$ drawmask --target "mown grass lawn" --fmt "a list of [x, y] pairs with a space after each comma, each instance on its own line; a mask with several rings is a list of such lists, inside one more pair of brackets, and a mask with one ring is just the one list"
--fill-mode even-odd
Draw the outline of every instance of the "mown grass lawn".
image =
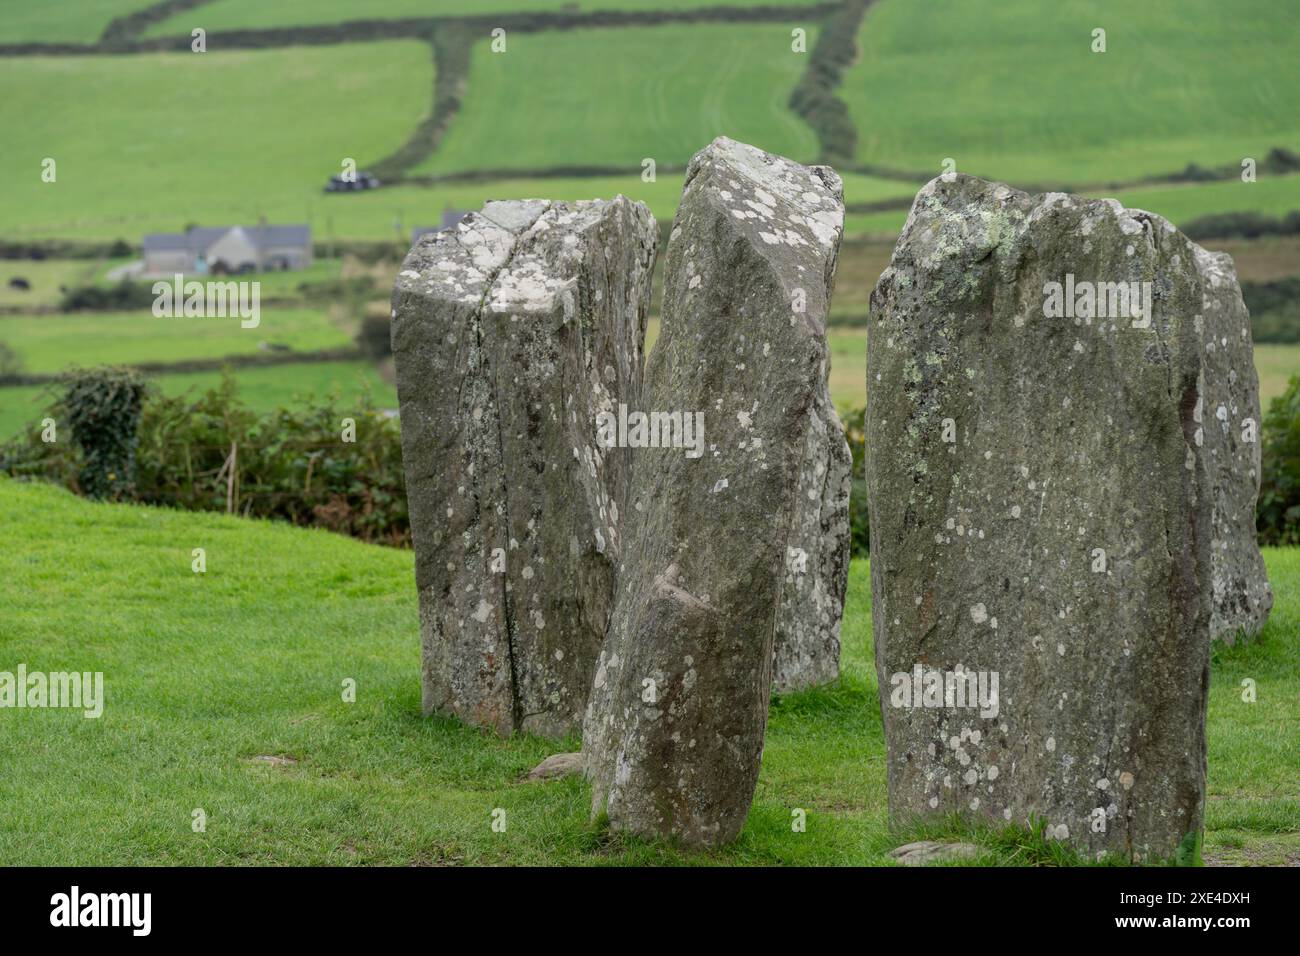
[[[55, 488], [0, 481], [0, 669], [103, 671], [108, 704], [98, 721], [58, 710], [0, 710], [0, 864], [877, 864], [891, 848], [918, 833], [891, 832], [886, 822], [883, 742], [871, 647], [867, 564], [854, 562], [844, 632], [843, 676], [834, 686], [778, 700], [772, 710], [758, 793], [741, 839], [722, 851], [698, 855], [602, 832], [588, 821], [589, 794], [581, 779], [525, 784], [518, 777], [550, 753], [578, 745], [523, 736], [505, 741], [446, 719], [419, 716], [417, 613], [410, 553], [371, 546], [331, 534], [215, 516], [85, 502]], [[1216, 652], [1209, 722], [1210, 768], [1206, 859], [1275, 863], [1300, 857], [1300, 803], [1295, 792], [1300, 706], [1300, 550], [1266, 553], [1278, 601], [1272, 620], [1258, 644]], [[980, 835], [990, 863], [1059, 862], [1063, 856], [1037, 841], [992, 832]], [[191, 549], [206, 548], [207, 574], [191, 572]], [[1256, 680], [1258, 703], [1240, 701], [1240, 681]], [[807, 811], [807, 832], [790, 829], [795, 808]], [[341, 700], [344, 680], [356, 680], [356, 703]], [[496, 808], [506, 810], [506, 832], [490, 828]], [[206, 814], [205, 833], [191, 827], [198, 809]]]

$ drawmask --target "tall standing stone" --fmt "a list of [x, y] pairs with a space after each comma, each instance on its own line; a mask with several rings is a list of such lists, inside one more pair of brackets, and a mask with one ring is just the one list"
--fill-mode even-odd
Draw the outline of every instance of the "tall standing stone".
[[617, 527], [628, 478], [628, 451], [597, 446], [592, 422], [600, 411], [639, 401], [644, 337], [657, 237], [654, 219], [643, 206], [620, 197], [610, 202], [493, 202], [452, 228], [423, 239], [408, 255], [397, 280], [393, 301], [393, 342], [422, 631], [424, 710], [451, 714], [504, 735], [517, 730], [557, 736], [580, 726], [597, 654], [610, 617], [621, 538]]
[[688, 845], [713, 845], [735, 838], [743, 824], [756, 786], [772, 679], [773, 647], [792, 549], [807, 548], [804, 525], [817, 470], [829, 481], [825, 458], [807, 459], [828, 410], [821, 402], [828, 371], [825, 323], [843, 216], [840, 179], [828, 168], [811, 168], [720, 138], [692, 158], [666, 256], [662, 332], [645, 370], [644, 408], [659, 413], [702, 414], [704, 435], [700, 458], [673, 446], [636, 450], [623, 534], [622, 563], [611, 626], [597, 668], [583, 734], [595, 814], [606, 813], [611, 827], [648, 836], [674, 837]]
[[1109, 851], [1128, 858], [1170, 857], [1201, 828], [1206, 766], [1204, 726], [1209, 673], [1214, 482], [1205, 447], [1197, 438], [1207, 370], [1200, 317], [1206, 286], [1194, 245], [1158, 215], [1058, 194], [1035, 196], [959, 175], [930, 182], [918, 195], [893, 256], [872, 297], [868, 360], [867, 471], [871, 517], [873, 623], [887, 747], [890, 811], [897, 818], [957, 813], [996, 822], [1045, 819], [1049, 834], [1088, 852]]
[[840, 633], [849, 569], [851, 538], [849, 508], [852, 462], [845, 435], [831, 400], [825, 380], [816, 392], [806, 440], [793, 539], [787, 547], [783, 594], [778, 609], [774, 643], [773, 692], [786, 693], [829, 683], [839, 676]]
[[1261, 477], [1260, 404], [1257, 373], [1254, 365], [1250, 318], [1243, 301], [1231, 256], [1194, 247], [1195, 262], [1203, 284], [1202, 314], [1205, 357], [1204, 400], [1195, 415], [1214, 485], [1215, 502], [1211, 546], [1212, 607], [1211, 636], [1232, 645], [1239, 635], [1253, 635], [1266, 624], [1273, 598], [1257, 539], [1255, 517]]

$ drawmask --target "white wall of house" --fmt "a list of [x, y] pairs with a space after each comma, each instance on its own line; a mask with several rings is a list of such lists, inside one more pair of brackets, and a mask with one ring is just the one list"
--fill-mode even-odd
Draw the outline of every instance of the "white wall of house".
[[235, 272], [246, 264], [256, 269], [260, 266], [256, 247], [242, 228], [236, 227], [217, 240], [207, 250], [204, 256], [210, 272], [222, 261], [230, 271]]

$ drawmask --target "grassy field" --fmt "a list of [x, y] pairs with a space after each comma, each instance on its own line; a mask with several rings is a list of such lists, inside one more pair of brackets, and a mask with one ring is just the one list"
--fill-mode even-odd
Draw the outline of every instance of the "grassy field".
[[[757, 795], [739, 842], [715, 853], [695, 854], [602, 832], [588, 822], [589, 794], [582, 780], [522, 784], [518, 777], [550, 753], [577, 745], [523, 736], [504, 741], [445, 719], [419, 717], [418, 622], [411, 555], [325, 533], [209, 515], [87, 503], [56, 488], [0, 482], [0, 596], [0, 656], [6, 669], [103, 671], [107, 704], [97, 721], [63, 710], [0, 710], [0, 864], [77, 864], [881, 864], [888, 850], [919, 833], [890, 830], [886, 821], [884, 754], [870, 631], [868, 566], [854, 562], [844, 628], [843, 674], [838, 684], [779, 700], [772, 709]], [[1291, 731], [1300, 713], [1300, 551], [1266, 552], [1277, 600], [1272, 620], [1258, 643], [1215, 653], [1208, 726], [1210, 778], [1205, 856], [1208, 862], [1295, 863], [1300, 856], [1294, 774], [1300, 743]], [[1061, 852], [1007, 832], [980, 832], [986, 863], [1062, 863]], [[1245, 676], [1257, 681], [1258, 703], [1242, 703], [1238, 685]], [[207, 551], [207, 574], [192, 574], [190, 551], [199, 546]], [[807, 810], [807, 833], [790, 831], [794, 808]], [[506, 810], [506, 832], [490, 829], [494, 808]], [[341, 701], [342, 682], [356, 680], [356, 703]], [[191, 827], [196, 808], [206, 814], [206, 832]], [[924, 834], [965, 833], [954, 826]]]
[[242, 328], [240, 318], [157, 318], [147, 309], [132, 312], [86, 313], [29, 317], [23, 316], [0, 318], [0, 341], [5, 341], [23, 363], [23, 372], [37, 374], [57, 372], [69, 366], [163, 362], [257, 354], [263, 344], [272, 343], [303, 351], [350, 347], [351, 336], [320, 312], [312, 309], [262, 308], [258, 327]]
[[[101, 280], [105, 271], [120, 260], [107, 263], [94, 260], [0, 260], [0, 306], [12, 307], [56, 307], [61, 299], [60, 287], [92, 284]], [[31, 290], [23, 291], [10, 288], [9, 281], [18, 276], [30, 282]], [[4, 327], [0, 325], [0, 341], [4, 340]]]
[[256, 0], [216, 0], [195, 11], [179, 14], [151, 28], [146, 35], [172, 35], [189, 32], [192, 26], [202, 26], [211, 31], [239, 28], [258, 28], [340, 22], [349, 20], [370, 19], [570, 10], [585, 12], [596, 10], [652, 10], [685, 9], [714, 6], [755, 7], [778, 3], [782, 5], [811, 4], [820, 0], [668, 0], [473, 0], [386, 0], [359, 5], [353, 0], [279, 0], [272, 4]]
[[[306, 363], [234, 371], [240, 400], [258, 412], [269, 412], [277, 408], [306, 404], [336, 393], [345, 401], [358, 400], [367, 392], [378, 407], [397, 408], [396, 388], [381, 376], [373, 364], [365, 361]], [[30, 426], [39, 426], [39, 421], [57, 395], [57, 386], [0, 387], [0, 443]], [[167, 395], [178, 395], [194, 389], [196, 394], [219, 384], [221, 373], [214, 371], [151, 376], [151, 380]]]
[[801, 160], [815, 159], [819, 145], [812, 130], [787, 107], [790, 92], [807, 64], [807, 56], [791, 52], [791, 25], [772, 23], [571, 30], [514, 36], [504, 54], [492, 54], [486, 37], [475, 46], [463, 105], [438, 152], [415, 172], [448, 172], [472, 169], [523, 169], [580, 163], [638, 167], [647, 156], [659, 163], [685, 163], [694, 152], [722, 133]]
[[[860, 160], [937, 173], [945, 156], [955, 158], [958, 170], [1010, 182], [1110, 182], [1183, 169], [1190, 161], [1209, 166], [1238, 163], [1243, 156], [1262, 159], [1273, 145], [1300, 149], [1300, 113], [1290, 107], [1300, 86], [1300, 8], [1262, 0], [1240, 0], [1229, 5], [1209, 0], [1150, 0], [1141, 4], [1104, 0], [1070, 0], [1049, 4], [1025, 0], [976, 5], [962, 0], [882, 1], [868, 9], [859, 38], [862, 56], [847, 75], [841, 92], [859, 131]], [[1091, 53], [1092, 30], [1106, 29], [1107, 52]]]
[[47, 43], [95, 43], [113, 19], [135, 12], [151, 5], [151, 0], [61, 0], [45, 2], [32, 2], [28, 0], [0, 0], [0, 43], [42, 42]]
[[[0, 236], [10, 239], [43, 236], [74, 238], [124, 238], [136, 245], [149, 230], [181, 231], [186, 224], [253, 223], [264, 213], [272, 222], [311, 222], [319, 234], [327, 234], [331, 212], [321, 188], [349, 156], [363, 166], [398, 148], [429, 109], [433, 68], [428, 47], [412, 40], [309, 48], [103, 57], [23, 57], [0, 59], [0, 123], [6, 130], [5, 154], [14, 171], [0, 183]], [[41, 181], [42, 160], [48, 156], [57, 162], [57, 182]]]

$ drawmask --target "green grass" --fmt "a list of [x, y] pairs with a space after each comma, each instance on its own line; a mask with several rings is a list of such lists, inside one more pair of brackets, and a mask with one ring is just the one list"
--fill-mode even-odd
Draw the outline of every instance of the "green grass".
[[[1194, 161], [1206, 166], [1233, 164], [1248, 156], [1262, 160], [1271, 146], [1300, 149], [1300, 115], [1291, 106], [1300, 87], [1300, 9], [1266, 0], [1243, 0], [1228, 5], [1210, 0], [1065, 0], [1049, 4], [1025, 0], [976, 5], [962, 0], [883, 0], [868, 9], [859, 38], [862, 56], [847, 75], [841, 93], [859, 130], [858, 155], [861, 160], [938, 173], [944, 157], [954, 157], [958, 170], [1008, 182], [1107, 182], [1178, 170]], [[1092, 29], [1107, 30], [1107, 53], [1091, 53]]]
[[54, 373], [70, 366], [164, 362], [258, 354], [260, 343], [284, 344], [299, 352], [351, 346], [351, 337], [317, 310], [272, 307], [260, 309], [260, 324], [254, 328], [241, 328], [241, 318], [157, 318], [148, 309], [126, 312], [7, 317], [0, 320], [0, 341], [5, 341], [23, 363], [23, 371], [32, 374]]
[[[61, 299], [60, 287], [91, 284], [100, 280], [108, 265], [95, 260], [6, 260], [0, 260], [0, 305], [24, 307], [53, 307], [58, 305]], [[16, 277], [26, 278], [32, 287], [28, 292], [9, 288], [10, 280]], [[4, 340], [4, 326], [0, 324], [0, 341]]]
[[135, 12], [151, 5], [152, 0], [49, 0], [41, 3], [29, 0], [0, 0], [0, 43], [40, 42], [45, 43], [96, 43], [112, 19]]
[[[11, 172], [0, 181], [0, 236], [10, 239], [49, 236], [89, 239], [125, 238], [136, 245], [148, 230], [180, 231], [187, 224], [255, 223], [263, 213], [272, 222], [311, 222], [320, 238], [328, 234], [334, 209], [347, 202], [329, 203], [321, 188], [349, 156], [363, 167], [399, 147], [430, 108], [432, 67], [428, 46], [413, 40], [271, 50], [94, 57], [21, 57], [0, 59], [0, 124], [5, 130], [5, 156]], [[57, 182], [41, 181], [42, 160], [48, 156], [57, 162]], [[381, 233], [377, 214], [370, 229]]]
[[724, 134], [800, 160], [812, 160], [819, 150], [815, 134], [786, 106], [791, 91], [808, 62], [807, 56], [791, 52], [791, 25], [776, 23], [640, 27], [633, 29], [590, 29], [514, 35], [505, 53], [492, 54], [486, 38], [475, 45], [463, 104], [439, 150], [416, 171], [439, 173], [483, 168], [527, 169], [568, 164], [610, 164], [638, 168], [647, 156], [662, 164], [683, 163], [715, 137]]
[[[366, 391], [380, 408], [396, 408], [397, 402], [394, 386], [381, 377], [373, 364], [363, 361], [296, 364], [234, 371], [239, 398], [253, 410], [266, 413], [278, 408], [306, 404], [335, 393], [344, 401], [358, 400]], [[58, 392], [57, 386], [0, 388], [0, 443], [28, 427], [36, 427]], [[149, 377], [166, 395], [178, 395], [193, 389], [197, 393], [217, 386], [222, 373], [213, 371]]]
[[683, 9], [721, 5], [750, 7], [779, 3], [783, 5], [819, 2], [815, 0], [729, 0], [724, 4], [717, 0], [585, 0], [575, 3], [570, 0], [405, 0], [385, 0], [359, 5], [353, 0], [278, 0], [274, 4], [259, 0], [216, 0], [199, 9], [179, 14], [151, 28], [147, 36], [187, 34], [193, 26], [202, 26], [210, 31], [244, 28], [261, 28], [341, 22], [349, 20], [551, 11], [569, 8], [584, 12], [599, 10], [650, 10]]
[[[689, 855], [668, 846], [604, 834], [589, 823], [589, 791], [580, 779], [528, 785], [517, 778], [548, 754], [577, 744], [524, 737], [502, 740], [445, 719], [419, 717], [418, 621], [411, 555], [317, 532], [211, 515], [88, 503], [55, 488], [0, 481], [0, 602], [0, 665], [5, 669], [103, 671], [108, 704], [98, 721], [63, 710], [0, 710], [0, 863], [25, 865], [88, 864], [877, 864], [915, 832], [891, 832], [886, 820], [884, 755], [869, 625], [869, 578], [865, 562], [853, 562], [844, 632], [843, 676], [837, 684], [774, 703], [755, 802], [738, 843], [714, 853]], [[1264, 862], [1297, 857], [1294, 724], [1300, 717], [1300, 552], [1269, 550], [1266, 555], [1278, 600], [1272, 621], [1257, 645], [1216, 654], [1208, 724], [1210, 769], [1207, 850]], [[1007, 832], [979, 831], [991, 863], [1062, 862], [1068, 858]], [[1237, 686], [1245, 675], [1257, 681], [1258, 703], [1242, 704]], [[191, 573], [191, 548], [207, 550], [207, 574]], [[357, 702], [343, 703], [340, 688], [347, 677], [356, 681]], [[807, 810], [807, 832], [790, 831], [794, 808]], [[504, 834], [489, 827], [496, 807], [507, 811]], [[190, 827], [195, 808], [208, 817], [203, 834]], [[268, 766], [258, 756], [288, 757], [293, 764]]]

